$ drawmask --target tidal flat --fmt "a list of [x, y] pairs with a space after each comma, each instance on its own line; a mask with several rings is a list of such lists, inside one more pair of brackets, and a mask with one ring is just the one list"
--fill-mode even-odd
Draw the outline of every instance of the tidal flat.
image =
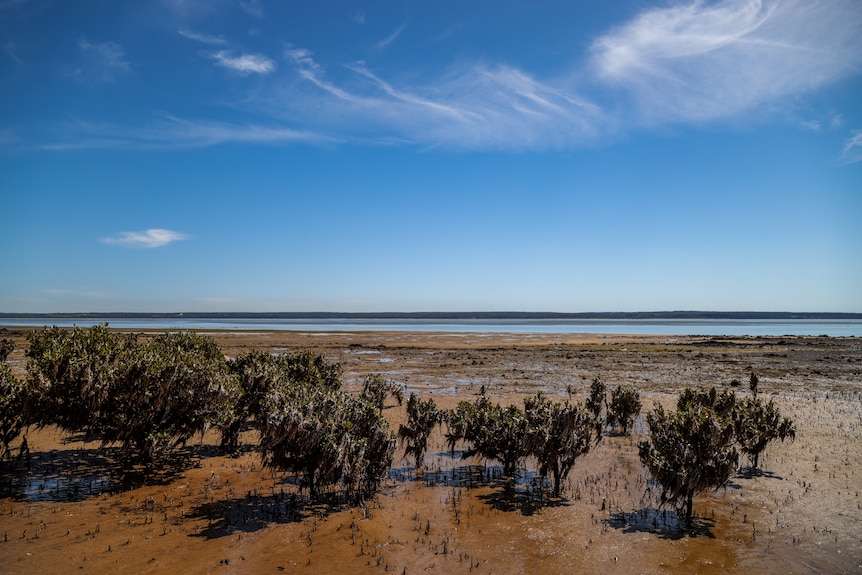
[[[577, 461], [558, 498], [548, 497], [530, 460], [512, 481], [504, 478], [496, 462], [450, 454], [441, 430], [432, 435], [423, 470], [419, 471], [400, 445], [391, 471], [378, 496], [359, 507], [310, 503], [292, 474], [264, 470], [255, 449], [256, 430], [245, 430], [239, 457], [221, 455], [216, 434], [210, 433], [183, 448], [177, 464], [160, 473], [122, 467], [117, 449], [48, 428], [28, 431], [31, 465], [3, 463], [0, 499], [0, 564], [4, 573], [444, 573], [859, 573], [862, 561], [862, 339], [819, 337], [731, 337], [473, 333], [208, 331], [229, 358], [256, 348], [277, 353], [307, 349], [343, 364], [345, 389], [358, 392], [366, 375], [379, 374], [445, 409], [484, 393], [493, 401], [508, 405], [540, 390], [557, 400], [584, 401], [596, 376], [608, 385], [629, 384], [640, 390], [645, 412], [656, 403], [671, 407], [684, 387], [731, 389], [745, 397], [750, 372], [758, 374], [760, 397], [773, 400], [797, 425], [796, 441], [769, 444], [756, 474], [742, 468], [725, 487], [696, 497], [694, 526], [683, 528], [673, 509], [659, 506], [658, 489], [638, 459], [637, 443], [648, 436], [642, 412], [630, 436], [606, 435], [591, 452]], [[23, 331], [6, 333], [18, 344], [9, 362], [24, 376], [26, 343]], [[394, 431], [405, 419], [405, 409], [390, 399], [384, 412]]]

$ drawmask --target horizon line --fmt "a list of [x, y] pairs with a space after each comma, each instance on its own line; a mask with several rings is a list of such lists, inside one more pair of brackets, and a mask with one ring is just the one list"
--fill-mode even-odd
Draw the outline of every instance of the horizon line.
[[196, 311], [178, 312], [7, 312], [0, 312], [0, 318], [163, 318], [187, 318], [306, 319], [451, 319], [455, 320], [480, 319], [492, 320], [519, 319], [533, 320], [548, 319], [763, 319], [862, 319], [862, 312], [804, 312], [782, 311], [719, 311], [697, 310], [669, 310], [665, 311], [609, 312], [540, 312], [518, 311], [423, 311], [401, 312], [349, 312], [321, 311], [305, 312], [289, 311], [267, 312], [241, 312], [237, 311], [207, 312]]

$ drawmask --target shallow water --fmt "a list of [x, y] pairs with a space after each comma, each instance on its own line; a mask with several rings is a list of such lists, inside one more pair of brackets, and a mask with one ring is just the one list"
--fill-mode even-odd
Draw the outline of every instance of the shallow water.
[[256, 330], [294, 331], [328, 333], [362, 331], [393, 331], [470, 333], [621, 334], [644, 335], [775, 336], [791, 335], [808, 336], [826, 335], [834, 337], [862, 337], [862, 320], [683, 320], [419, 320], [310, 320], [199, 318], [185, 319], [117, 318], [89, 320], [39, 317], [35, 318], [0, 318], [0, 325], [11, 327], [39, 327], [47, 325], [87, 327], [107, 321], [112, 328], [127, 330], [223, 330], [235, 332]]

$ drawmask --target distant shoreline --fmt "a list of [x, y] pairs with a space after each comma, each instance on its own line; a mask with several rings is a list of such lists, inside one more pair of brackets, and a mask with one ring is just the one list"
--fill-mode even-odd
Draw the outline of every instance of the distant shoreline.
[[842, 312], [763, 312], [741, 311], [737, 312], [715, 311], [661, 311], [657, 312], [576, 312], [572, 313], [558, 312], [164, 312], [160, 313], [144, 312], [87, 312], [45, 313], [0, 313], [0, 319], [42, 318], [99, 320], [124, 319], [217, 319], [253, 320], [257, 319], [312, 320], [527, 320], [531, 321], [540, 320], [862, 320], [862, 313]]

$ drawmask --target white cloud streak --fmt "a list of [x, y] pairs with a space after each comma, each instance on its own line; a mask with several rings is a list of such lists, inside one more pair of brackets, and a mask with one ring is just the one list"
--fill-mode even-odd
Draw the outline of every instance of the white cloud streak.
[[106, 244], [126, 247], [143, 248], [154, 248], [163, 247], [178, 241], [190, 239], [186, 234], [166, 229], [152, 228], [144, 231], [134, 232], [120, 232], [114, 236], [102, 238], [101, 242]]
[[211, 55], [218, 65], [235, 71], [243, 75], [254, 74], [259, 74], [264, 75], [273, 72], [276, 68], [276, 63], [268, 57], [258, 54], [242, 54], [235, 56], [229, 51], [223, 50]]
[[[473, 64], [450, 70], [423, 84], [400, 85], [361, 62], [345, 66], [356, 75], [329, 79], [311, 51], [290, 46], [285, 56], [295, 64], [298, 74], [324, 93], [294, 88], [281, 98], [282, 109], [271, 113], [362, 135], [380, 136], [424, 145], [479, 149], [537, 149], [575, 147], [597, 140], [609, 140], [625, 130], [667, 124], [717, 122], [772, 108], [862, 69], [862, 14], [856, 0], [697, 0], [644, 11], [594, 41], [578, 77], [541, 79], [521, 69], [504, 65]], [[622, 105], [612, 110], [583, 95], [597, 87], [623, 96]]]
[[297, 48], [290, 45], [285, 52], [286, 58], [295, 64], [301, 77], [307, 80], [325, 91], [338, 98], [350, 102], [360, 102], [361, 98], [355, 96], [341, 89], [326, 81], [321, 68], [315, 61], [311, 51], [301, 48]]
[[388, 48], [400, 35], [404, 30], [406, 26], [406, 22], [400, 25], [394, 32], [387, 37], [376, 44], [376, 47], [379, 51]]
[[[595, 40], [587, 54], [572, 56], [571, 73], [542, 77], [511, 65], [489, 62], [465, 63], [438, 71], [408, 70], [404, 75], [361, 62], [321, 64], [311, 50], [288, 44], [283, 53], [286, 71], [274, 75], [278, 63], [264, 55], [222, 49], [206, 55], [217, 65], [239, 74], [267, 77], [255, 85], [255, 93], [236, 106], [255, 120], [247, 124], [184, 119], [166, 115], [144, 127], [76, 126], [45, 148], [54, 150], [105, 147], [200, 147], [234, 142], [253, 143], [368, 141], [460, 149], [513, 151], [574, 148], [612, 139], [629, 130], [673, 124], [699, 124], [768, 113], [797, 98], [862, 69], [862, 13], [856, 0], [693, 0], [645, 10]], [[81, 46], [117, 69], [130, 69], [121, 48], [115, 44], [94, 45], [82, 41]], [[223, 38], [181, 29], [179, 33], [194, 41], [212, 45], [226, 43]], [[857, 162], [860, 145], [856, 135], [845, 146], [842, 162]], [[806, 129], [823, 130], [827, 123], [793, 119], [792, 123]], [[404, 24], [381, 43], [381, 48], [392, 44], [405, 29]], [[614, 105], [599, 105], [600, 98], [608, 98]]]
[[406, 92], [396, 89], [386, 82], [368, 70], [361, 62], [347, 67], [368, 79], [390, 97], [409, 106], [415, 106], [433, 113], [441, 113], [460, 120], [467, 120], [465, 114], [456, 107], [437, 102]]
[[[58, 131], [63, 134], [63, 139], [38, 147], [48, 151], [62, 151], [92, 149], [157, 149], [172, 148], [179, 149], [198, 148], [231, 143], [279, 144], [289, 142], [303, 142], [316, 143], [331, 142], [336, 140], [312, 132], [292, 129], [269, 122], [267, 125], [230, 123], [205, 120], [187, 119], [163, 114], [157, 123], [141, 127], [132, 127], [109, 124], [92, 124], [77, 122], [66, 124]], [[14, 134], [9, 134], [10, 142], [15, 143]], [[0, 136], [0, 144], [4, 143]]]
[[24, 67], [29, 67], [27, 63], [18, 55], [18, 50], [16, 44], [9, 42], [4, 47], [4, 53], [13, 61], [18, 65]]
[[289, 141], [322, 141], [324, 138], [310, 132], [301, 131], [273, 125], [233, 124], [218, 122], [188, 120], [171, 116], [165, 116], [165, 121], [160, 129], [146, 133], [146, 138], [153, 141], [163, 137], [165, 141], [186, 147], [202, 147], [231, 142], [266, 143], [277, 143]]
[[857, 130], [852, 132], [851, 137], [846, 142], [844, 146], [840, 160], [840, 163], [845, 165], [862, 161], [862, 130]]
[[488, 149], [546, 149], [582, 142], [595, 136], [600, 125], [609, 125], [599, 107], [558, 87], [542, 82], [513, 67], [474, 65], [451, 71], [430, 85], [400, 88], [368, 69], [363, 62], [347, 65], [346, 69], [354, 73], [338, 84], [326, 79], [326, 75], [310, 50], [289, 46], [285, 57], [294, 64], [300, 77], [308, 81], [310, 86], [294, 86], [273, 104], [272, 114], [296, 117], [302, 107], [304, 117], [326, 128], [350, 132], [352, 137], [412, 142], [420, 145]]
[[808, 92], [851, 72], [858, 72], [862, 63], [862, 13], [856, 0], [726, 0], [711, 2], [697, 1], [648, 10], [632, 20], [596, 40], [592, 47], [593, 64], [598, 76], [610, 85], [625, 89], [635, 101], [639, 120], [649, 124], [672, 122], [703, 122], [737, 115], [784, 97]]
[[238, 4], [239, 8], [244, 12], [249, 15], [259, 19], [263, 17], [263, 8], [259, 1], [260, 0], [240, 0]]
[[199, 33], [183, 29], [181, 29], [177, 32], [184, 37], [191, 40], [210, 45], [222, 45], [226, 44], [226, 40], [221, 35], [217, 36]]

